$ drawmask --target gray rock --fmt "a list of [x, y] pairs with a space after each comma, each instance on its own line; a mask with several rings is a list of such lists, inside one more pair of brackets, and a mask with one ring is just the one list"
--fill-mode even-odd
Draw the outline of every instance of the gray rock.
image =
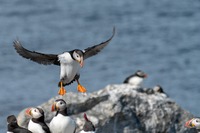
[[[138, 90], [129, 85], [122, 84], [120, 85], [109, 85], [104, 89], [100, 90], [96, 92], [85, 95], [78, 93], [68, 93], [64, 96], [57, 96], [51, 99], [47, 102], [39, 106], [45, 111], [46, 121], [48, 124], [56, 113], [51, 113], [51, 106], [54, 100], [59, 98], [63, 98], [68, 104], [68, 113], [76, 120], [77, 126], [77, 132], [81, 129], [84, 123], [83, 113], [87, 113], [88, 117], [93, 123], [97, 129], [96, 133], [160, 133], [192, 133], [197, 132], [193, 129], [188, 129], [184, 127], [186, 121], [194, 116], [188, 112], [184, 110], [179, 106], [172, 100], [164, 95], [160, 93], [156, 93], [150, 95], [142, 91], [138, 91]], [[25, 109], [18, 115], [18, 121], [21, 126], [26, 127], [29, 119], [25, 114]]]

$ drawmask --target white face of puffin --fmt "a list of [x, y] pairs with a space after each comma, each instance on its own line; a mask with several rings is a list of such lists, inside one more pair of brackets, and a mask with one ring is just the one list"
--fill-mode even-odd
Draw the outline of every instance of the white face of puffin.
[[136, 72], [137, 75], [141, 77], [146, 78], [147, 76], [143, 71], [139, 70]]
[[62, 111], [66, 109], [66, 102], [64, 100], [60, 99], [58, 100], [56, 100], [52, 106], [52, 111]]
[[27, 109], [26, 113], [32, 117], [32, 118], [36, 118], [36, 119], [41, 117], [42, 116], [44, 115], [42, 114], [41, 113], [37, 108], [29, 108], [31, 109]]
[[186, 122], [185, 126], [189, 128], [193, 128], [200, 129], [200, 118], [194, 118]]
[[197, 118], [193, 120], [193, 124], [194, 124], [196, 128], [200, 129], [200, 119], [198, 118]]
[[82, 51], [78, 50], [74, 50], [73, 55], [72, 55], [75, 60], [79, 63], [82, 68], [83, 66], [83, 55]]

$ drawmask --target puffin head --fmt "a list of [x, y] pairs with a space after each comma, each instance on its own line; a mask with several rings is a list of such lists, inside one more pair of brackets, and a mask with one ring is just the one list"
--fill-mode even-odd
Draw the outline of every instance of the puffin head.
[[13, 123], [17, 123], [17, 120], [15, 116], [13, 115], [11, 115], [7, 117], [7, 123], [9, 124], [13, 122]]
[[136, 71], [135, 75], [142, 78], [146, 78], [147, 76], [147, 74], [140, 70]]
[[163, 88], [159, 85], [155, 85], [157, 86], [153, 87], [153, 89], [155, 92], [164, 93]]
[[43, 116], [44, 116], [44, 111], [40, 108], [36, 108], [32, 107], [34, 108], [28, 108], [26, 111], [26, 113], [27, 115], [32, 117], [33, 118], [37, 119]]
[[83, 57], [83, 52], [81, 50], [75, 49], [72, 54], [73, 58], [79, 63], [82, 68], [84, 64]]
[[65, 101], [62, 99], [58, 99], [53, 103], [52, 108], [52, 112], [55, 111], [61, 111], [65, 110], [67, 106]]
[[185, 127], [189, 128], [193, 128], [200, 129], [200, 118], [194, 118], [190, 120], [185, 123]]

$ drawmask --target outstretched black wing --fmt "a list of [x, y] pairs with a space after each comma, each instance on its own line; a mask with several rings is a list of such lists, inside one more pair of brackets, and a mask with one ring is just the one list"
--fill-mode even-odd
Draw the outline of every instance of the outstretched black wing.
[[106, 46], [107, 46], [114, 36], [115, 34], [115, 26], [113, 29], [113, 34], [112, 35], [108, 40], [97, 45], [95, 45], [91, 47], [89, 47], [85, 49], [84, 49], [83, 53], [84, 51], [84, 59], [86, 59], [97, 54]]
[[33, 51], [28, 50], [24, 48], [18, 40], [15, 40], [13, 43], [15, 44], [13, 45], [15, 48], [18, 54], [27, 59], [29, 59], [40, 64], [47, 65], [53, 64], [57, 65], [61, 65], [60, 64], [58, 60], [58, 55], [52, 54], [45, 54]]

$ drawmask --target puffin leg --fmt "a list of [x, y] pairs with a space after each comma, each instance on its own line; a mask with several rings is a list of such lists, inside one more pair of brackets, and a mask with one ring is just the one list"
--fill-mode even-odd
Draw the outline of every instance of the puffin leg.
[[63, 87], [63, 83], [64, 82], [60, 81], [60, 88], [58, 92], [58, 94], [63, 96], [66, 92], [65, 88]]
[[78, 83], [77, 90], [80, 92], [85, 93], [87, 91], [86, 88], [81, 85], [78, 79], [76, 79], [77, 83]]

